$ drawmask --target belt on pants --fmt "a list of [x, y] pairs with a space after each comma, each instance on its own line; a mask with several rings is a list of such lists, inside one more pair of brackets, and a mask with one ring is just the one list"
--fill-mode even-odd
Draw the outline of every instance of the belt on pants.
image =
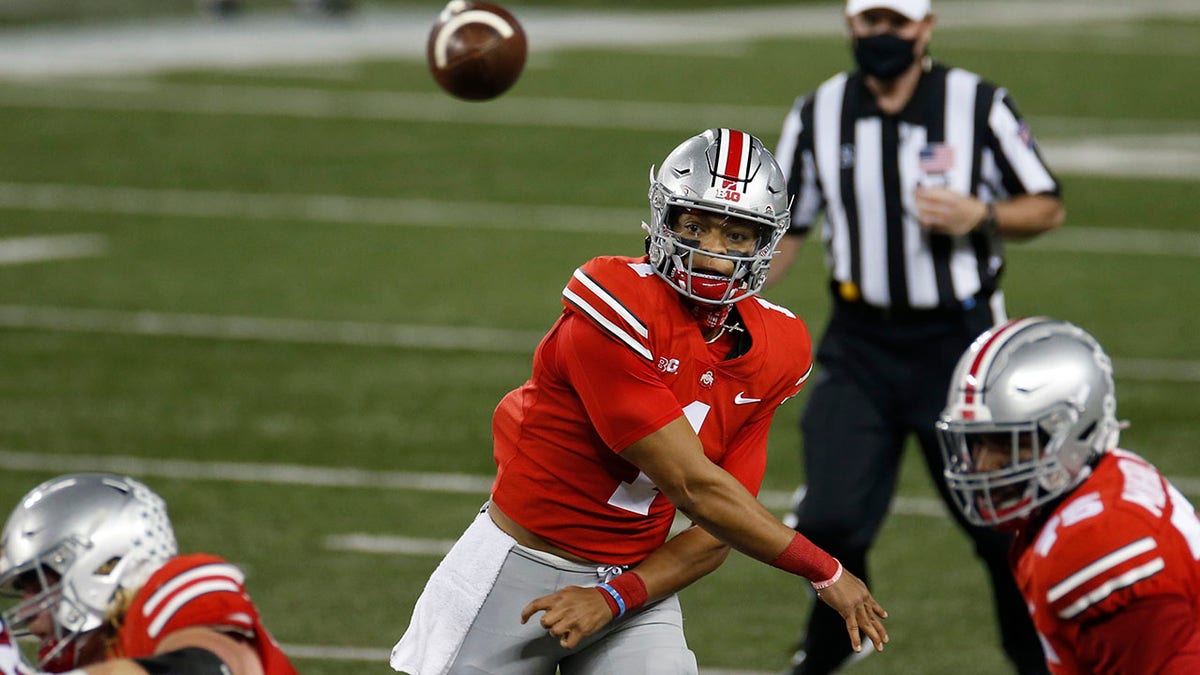
[[980, 293], [955, 305], [928, 308], [894, 307], [883, 307], [869, 304], [860, 300], [848, 300], [842, 297], [835, 287], [833, 295], [833, 303], [836, 311], [869, 321], [881, 323], [910, 324], [961, 318], [973, 309], [981, 306], [986, 306], [990, 299], [991, 292]]

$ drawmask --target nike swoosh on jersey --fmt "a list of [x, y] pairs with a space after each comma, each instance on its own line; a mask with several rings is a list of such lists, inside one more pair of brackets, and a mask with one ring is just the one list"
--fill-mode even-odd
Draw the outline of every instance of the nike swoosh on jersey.
[[735, 396], [734, 403], [738, 405], [760, 402], [763, 399], [757, 398], [752, 398], [744, 396], [744, 392], [739, 392]]

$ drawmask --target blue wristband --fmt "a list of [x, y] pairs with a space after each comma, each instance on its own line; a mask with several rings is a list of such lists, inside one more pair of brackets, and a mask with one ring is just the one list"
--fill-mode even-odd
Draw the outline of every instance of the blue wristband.
[[626, 606], [624, 600], [621, 595], [617, 590], [607, 583], [601, 583], [595, 586], [609, 594], [617, 604], [619, 611], [615, 618], [618, 618], [624, 615], [626, 611]]

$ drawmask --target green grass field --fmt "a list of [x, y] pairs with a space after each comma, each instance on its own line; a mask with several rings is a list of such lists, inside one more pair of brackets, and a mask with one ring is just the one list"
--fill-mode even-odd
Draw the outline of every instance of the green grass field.
[[[469, 105], [439, 94], [420, 61], [410, 59], [0, 81], [0, 507], [5, 510], [37, 481], [70, 469], [113, 468], [137, 473], [169, 500], [183, 549], [217, 552], [243, 565], [268, 624], [307, 675], [389, 672], [385, 655], [406, 626], [412, 604], [440, 555], [365, 551], [338, 544], [356, 533], [376, 542], [455, 539], [484, 498], [491, 470], [490, 415], [500, 397], [527, 377], [532, 346], [559, 313], [559, 291], [574, 268], [596, 254], [638, 254], [648, 168], [684, 138], [714, 124], [743, 127], [773, 145], [791, 100], [850, 62], [840, 34], [724, 42], [534, 51], [520, 83], [499, 101]], [[1200, 374], [1200, 235], [1196, 215], [1200, 202], [1200, 12], [1158, 15], [1146, 9], [1121, 18], [969, 23], [970, 5], [946, 2], [935, 55], [1009, 87], [1064, 183], [1068, 222], [1061, 233], [1010, 248], [1006, 287], [1011, 315], [1046, 314], [1076, 321], [1096, 334], [1115, 358], [1121, 416], [1133, 420], [1123, 444], [1153, 460], [1194, 499], [1200, 499], [1200, 465], [1195, 452]], [[999, 651], [982, 571], [949, 519], [903, 507], [889, 520], [872, 558], [875, 596], [892, 612], [888, 650], [853, 667], [854, 673], [1008, 673]], [[722, 569], [683, 594], [688, 637], [704, 668], [772, 672], [785, 668], [808, 603], [801, 581], [735, 554]], [[801, 479], [797, 424], [804, 396], [786, 404], [776, 419], [765, 489], [773, 508]], [[827, 312], [821, 251], [810, 244], [791, 278], [767, 296], [801, 313], [819, 335]], [[901, 480], [902, 505], [925, 504], [933, 493], [923, 467], [909, 461]], [[62, 258], [9, 259], [17, 239], [45, 236]], [[454, 474], [440, 483], [415, 484], [429, 474]]]

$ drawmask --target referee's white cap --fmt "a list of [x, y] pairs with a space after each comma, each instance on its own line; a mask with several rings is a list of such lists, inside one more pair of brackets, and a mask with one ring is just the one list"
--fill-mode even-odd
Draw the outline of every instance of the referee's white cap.
[[848, 0], [846, 7], [846, 16], [852, 16], [871, 9], [888, 9], [896, 12], [914, 21], [921, 20], [931, 12], [930, 0]]

